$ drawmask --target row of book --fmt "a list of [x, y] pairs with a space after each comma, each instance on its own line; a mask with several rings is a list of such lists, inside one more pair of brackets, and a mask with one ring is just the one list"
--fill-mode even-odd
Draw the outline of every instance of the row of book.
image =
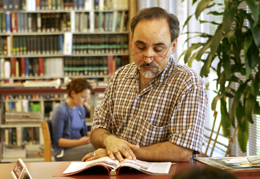
[[0, 55], [9, 56], [14, 55], [61, 55], [63, 52], [63, 35], [53, 35], [49, 36], [0, 36]]
[[60, 13], [62, 12], [54, 13], [30, 13], [12, 12], [0, 13], [0, 33], [21, 33], [36, 32], [40, 33], [45, 32], [49, 33], [60, 32], [70, 32], [68, 31], [77, 32], [95, 32], [93, 31], [102, 32], [126, 32], [128, 29], [128, 11], [100, 12], [82, 12]]
[[11, 101], [26, 100], [30, 101], [31, 100], [35, 101], [36, 100], [45, 100], [43, 101], [50, 100], [58, 100], [63, 99], [65, 98], [64, 94], [28, 94], [24, 95], [18, 94], [20, 95], [3, 95], [4, 102], [5, 101]]
[[63, 62], [63, 58], [45, 58], [41, 57], [37, 58], [29, 58], [25, 57], [19, 58], [1, 59], [0, 67], [0, 71], [1, 77], [6, 79], [14, 77], [50, 77], [48, 78], [68, 76], [71, 77], [75, 76], [94, 75], [112, 75], [116, 69], [129, 63], [129, 56], [113, 56], [111, 55], [106, 57], [65, 57]]
[[101, 10], [122, 9], [128, 9], [128, 0], [0, 0], [0, 9], [7, 10], [25, 10], [29, 11], [42, 10], [62, 10], [60, 9], [70, 10], [74, 9], [75, 10]]
[[49, 33], [54, 32], [63, 32], [70, 31], [70, 13], [34, 13], [11, 12], [8, 12], [4, 13], [0, 13], [0, 33], [19, 33], [38, 32], [40, 33], [45, 32]]
[[99, 11], [101, 12], [76, 12], [75, 15], [72, 13], [73, 14], [71, 18], [72, 31], [79, 32], [126, 32], [128, 29], [128, 11], [121, 11], [105, 12]]
[[42, 76], [49, 77], [60, 77], [64, 76], [63, 69], [63, 59], [61, 58], [45, 58], [41, 57], [37, 58], [27, 58], [21, 57], [23, 58], [14, 58], [6, 59], [2, 58], [0, 66], [1, 66], [0, 70], [1, 78], [20, 77], [44, 77]]
[[[9, 146], [7, 147], [14, 146], [20, 146], [32, 143], [33, 144], [35, 144], [39, 143], [39, 135], [40, 135], [39, 131], [40, 131], [39, 127], [17, 127], [15, 128], [10, 128], [4, 129], [4, 138], [3, 136], [5, 146]], [[6, 156], [4, 156], [7, 158], [10, 158]]]
[[20, 100], [14, 100], [16, 101], [10, 100], [5, 100], [4, 105], [3, 111], [4, 117], [4, 121], [0, 121], [6, 124], [15, 123], [15, 124], [28, 123], [38, 123], [42, 122], [43, 119], [49, 119], [50, 115], [50, 114], [54, 109], [63, 99], [50, 100], [46, 99], [39, 101], [35, 100], [24, 99]]
[[75, 35], [73, 36], [72, 47], [72, 54], [113, 54], [128, 53], [128, 36], [129, 35], [126, 34], [122, 35]]
[[43, 101], [38, 101], [20, 100], [15, 101], [9, 100], [11, 101], [6, 100], [4, 104], [4, 111], [3, 111], [6, 116], [8, 112], [41, 112], [39, 113], [44, 112], [44, 109], [41, 108], [45, 106], [42, 106]]

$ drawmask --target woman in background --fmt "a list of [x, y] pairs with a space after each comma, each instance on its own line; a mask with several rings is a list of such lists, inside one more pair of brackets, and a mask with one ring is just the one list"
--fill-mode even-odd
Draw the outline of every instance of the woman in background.
[[84, 106], [92, 90], [92, 86], [84, 78], [75, 78], [67, 85], [68, 95], [67, 99], [63, 102], [57, 106], [55, 108], [52, 115], [52, 146], [54, 150], [53, 153], [56, 161], [74, 161], [81, 160], [86, 154], [86, 153], [94, 151], [95, 149], [92, 145], [90, 139], [90, 133], [88, 133], [87, 128], [85, 117], [87, 112]]

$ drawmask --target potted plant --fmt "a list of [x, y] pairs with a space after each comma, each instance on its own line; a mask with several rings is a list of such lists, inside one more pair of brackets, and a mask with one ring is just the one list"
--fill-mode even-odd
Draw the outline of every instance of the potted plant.
[[[260, 46], [260, 5], [259, 0], [223, 0], [222, 4], [217, 3], [212, 0], [200, 0], [202, 1], [193, 0], [193, 4], [197, 4], [195, 14], [189, 16], [184, 24], [185, 28], [193, 15], [201, 23], [210, 23], [216, 25], [216, 30], [214, 34], [200, 33], [196, 34], [196, 37], [200, 37], [206, 39], [204, 43], [200, 42], [191, 44], [189, 48], [182, 53], [185, 63], [192, 64], [193, 60], [201, 61], [203, 65], [199, 74], [203, 77], [207, 77], [210, 71], [210, 69], [215, 71], [217, 75], [216, 84], [216, 94], [211, 107], [214, 112], [216, 109], [216, 104], [219, 100], [220, 104], [221, 122], [224, 136], [226, 137], [230, 136], [230, 132], [231, 124], [234, 128], [236, 119], [238, 126], [238, 142], [242, 152], [246, 152], [249, 132], [249, 122], [253, 124], [252, 114], [260, 114], [259, 104], [257, 101], [257, 97], [259, 93], [260, 75], [260, 58], [259, 54]], [[222, 23], [217, 23], [213, 21], [201, 21], [200, 18], [201, 13], [206, 11], [213, 16], [222, 16]], [[223, 7], [223, 12], [213, 11], [209, 10], [214, 6], [218, 6]], [[249, 10], [240, 8], [239, 5], [243, 2], [247, 4]], [[217, 60], [217, 67], [212, 66], [212, 62]], [[237, 84], [238, 88], [232, 87], [233, 82]], [[241, 80], [238, 75], [245, 77], [246, 80]], [[233, 101], [228, 109], [229, 99]]]

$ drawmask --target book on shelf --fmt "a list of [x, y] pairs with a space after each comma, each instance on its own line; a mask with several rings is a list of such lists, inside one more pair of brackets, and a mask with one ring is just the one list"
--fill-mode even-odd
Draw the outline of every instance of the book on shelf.
[[240, 156], [236, 157], [198, 157], [194, 159], [196, 160], [211, 166], [219, 168], [225, 170], [259, 170], [260, 168], [260, 156]]
[[[5, 118], [5, 123], [9, 124], [12, 123], [20, 123], [18, 124], [25, 123], [31, 123], [29, 122], [35, 123], [39, 123], [43, 121], [44, 117], [42, 113], [40, 112], [21, 112], [13, 111], [9, 110], [11, 111], [6, 111], [4, 116]], [[16, 104], [14, 103], [16, 102], [12, 103], [10, 104]], [[11, 103], [9, 102], [8, 102], [9, 104]], [[35, 107], [36, 109], [36, 104]], [[9, 108], [10, 110], [10, 105]], [[41, 109], [41, 106], [40, 107]]]
[[31, 88], [38, 87], [44, 87], [55, 88], [59, 88], [61, 84], [61, 83], [60, 79], [56, 79], [58, 80], [42, 81], [30, 81], [26, 80], [23, 84], [24, 87], [33, 87]]
[[103, 157], [98, 159], [90, 161], [82, 162], [71, 162], [71, 163], [67, 169], [63, 172], [63, 175], [67, 176], [75, 174], [88, 169], [89, 168], [96, 166], [101, 166], [106, 168], [110, 176], [111, 175], [118, 175], [119, 173], [120, 168], [125, 167], [130, 167], [137, 170], [147, 174], [154, 174], [158, 175], [163, 174], [168, 174], [170, 168], [172, 163], [170, 162], [149, 162], [138, 160], [134, 160], [124, 159], [121, 163], [117, 160], [113, 160], [108, 157]]
[[[23, 149], [23, 146], [27, 144], [37, 144], [41, 143], [40, 140], [39, 135], [40, 135], [39, 131], [39, 127], [14, 127], [10, 128], [5, 128], [4, 131], [4, 146], [6, 146], [6, 158], [12, 158], [8, 155], [11, 155], [12, 151], [20, 153], [20, 149]], [[23, 157], [21, 156], [13, 156], [16, 158]], [[16, 134], [16, 138], [15, 136]]]
[[2, 154], [3, 159], [13, 159], [22, 158], [26, 158], [26, 149], [21, 147], [13, 147], [9, 148], [5, 147], [3, 149], [3, 156]]

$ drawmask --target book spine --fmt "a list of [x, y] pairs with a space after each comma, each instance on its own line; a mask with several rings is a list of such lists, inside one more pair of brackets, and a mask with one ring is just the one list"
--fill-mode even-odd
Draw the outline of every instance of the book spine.
[[16, 64], [16, 69], [15, 67], [16, 71], [16, 77], [19, 77], [20, 73], [20, 67], [19, 69], [20, 64], [18, 60], [17, 59], [15, 66]]
[[45, 58], [42, 57], [38, 58], [38, 60], [39, 72], [39, 76], [43, 77], [44, 75], [44, 59]]
[[41, 0], [36, 0], [36, 10], [40, 10], [41, 8]]
[[11, 33], [11, 16], [10, 12], [6, 12], [6, 33]]
[[10, 62], [11, 72], [11, 77], [16, 77], [16, 58], [10, 58]]
[[13, 4], [14, 10], [21, 10], [21, 5], [20, 0], [13, 0], [14, 6]]
[[27, 56], [25, 59], [25, 75], [26, 77], [30, 76], [29, 66], [30, 66], [29, 58]]
[[32, 15], [33, 14], [29, 13], [27, 14], [28, 18], [28, 21], [27, 19], [28, 25], [28, 32], [32, 32]]
[[25, 77], [26, 75], [25, 62], [25, 57], [21, 57], [20, 60], [20, 69], [21, 77]]
[[41, 19], [42, 21], [41, 17], [41, 13], [37, 13], [37, 32], [41, 32], [42, 24]]
[[4, 73], [5, 75], [5, 68], [4, 63], [5, 65], [5, 59], [3, 58], [1, 58], [1, 71], [0, 75], [1, 73], [1, 78], [4, 78], [5, 77]]

